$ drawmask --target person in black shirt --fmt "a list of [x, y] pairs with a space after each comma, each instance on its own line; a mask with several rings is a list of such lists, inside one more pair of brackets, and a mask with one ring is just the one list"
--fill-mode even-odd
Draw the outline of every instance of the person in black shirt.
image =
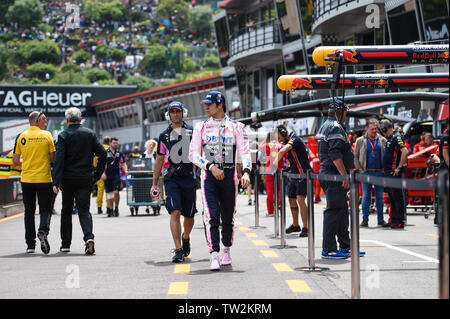
[[[278, 168], [278, 163], [284, 156], [286, 153], [290, 164], [290, 173], [295, 174], [306, 174], [307, 171], [311, 169], [308, 156], [308, 152], [302, 140], [293, 132], [289, 133], [284, 125], [278, 125], [276, 131], [277, 137], [279, 142], [285, 145], [278, 153], [273, 165]], [[300, 237], [307, 237], [308, 235], [307, 223], [308, 211], [305, 199], [307, 192], [306, 178], [301, 179], [291, 179], [288, 186], [289, 192], [288, 196], [293, 220], [293, 224], [286, 229], [286, 233], [300, 232]], [[303, 225], [303, 228], [300, 227], [298, 217], [298, 206], [300, 206], [300, 212]]]
[[[90, 256], [95, 252], [92, 216], [89, 211], [90, 203], [90, 196], [92, 187], [101, 177], [104, 170], [106, 159], [106, 152], [104, 148], [97, 139], [94, 132], [87, 128], [81, 126], [81, 111], [77, 108], [73, 107], [66, 111], [65, 116], [68, 128], [59, 134], [58, 139], [53, 172], [53, 190], [56, 195], [61, 187], [62, 193], [61, 230], [62, 244], [60, 250], [62, 252], [69, 252], [72, 238], [72, 213], [75, 199], [78, 210], [80, 224], [83, 232], [85, 244], [85, 253]], [[98, 156], [98, 161], [97, 166], [94, 170], [93, 161], [94, 155]]]
[[[346, 132], [342, 124], [346, 121], [347, 107], [340, 99], [335, 98], [329, 105], [328, 115], [327, 119], [320, 128], [316, 136], [319, 152], [319, 159], [321, 163], [320, 174], [333, 175], [347, 175], [352, 168], [354, 163], [354, 157], [350, 141]], [[325, 193], [327, 201], [327, 205], [324, 211], [322, 252], [321, 257], [325, 259], [344, 259], [350, 257], [349, 212], [347, 195], [350, 185], [348, 179], [341, 182], [336, 182], [320, 180], [320, 185]], [[337, 246], [336, 237], [340, 246], [337, 250]], [[361, 256], [365, 252], [360, 252]]]
[[[395, 177], [400, 178], [405, 165], [406, 167], [408, 151], [405, 145], [402, 135], [398, 132], [394, 130], [393, 123], [389, 120], [385, 119], [380, 122], [380, 131], [387, 139], [385, 151], [383, 157], [383, 170], [386, 177]], [[406, 211], [406, 208], [402, 189], [388, 187], [386, 190], [388, 194], [391, 207], [391, 221], [382, 226], [385, 227], [389, 227], [393, 229], [404, 229], [404, 219]]]
[[[170, 165], [165, 165], [164, 176], [164, 183], [166, 198], [166, 208], [171, 216], [170, 221], [170, 227], [175, 247], [175, 253], [171, 262], [183, 262], [190, 252], [190, 236], [194, 223], [194, 216], [197, 211], [196, 206], [196, 191], [197, 185], [194, 166], [189, 160], [189, 148], [192, 136], [193, 128], [183, 121], [184, 111], [183, 105], [179, 102], [174, 101], [169, 105], [167, 117], [172, 123], [159, 136], [156, 161], [154, 166], [153, 183], [151, 193], [153, 198], [159, 198], [160, 190], [157, 184], [160, 176], [164, 161]], [[184, 218], [184, 233], [181, 235], [181, 224], [180, 220], [181, 214]]]

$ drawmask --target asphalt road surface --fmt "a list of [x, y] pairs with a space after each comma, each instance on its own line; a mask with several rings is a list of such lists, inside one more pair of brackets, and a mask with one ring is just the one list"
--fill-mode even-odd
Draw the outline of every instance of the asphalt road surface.
[[[247, 205], [247, 195], [239, 195], [235, 220], [234, 243], [231, 251], [233, 262], [231, 266], [223, 266], [219, 272], [210, 272], [209, 267], [209, 255], [205, 240], [202, 218], [202, 205], [199, 190], [197, 196], [197, 213], [191, 239], [192, 255], [182, 264], [171, 263], [173, 243], [169, 228], [169, 215], [163, 206], [159, 216], [147, 215], [144, 207], [140, 207], [139, 216], [132, 216], [126, 202], [125, 191], [121, 191], [120, 217], [111, 218], [96, 213], [95, 197], [91, 199], [91, 211], [93, 216], [96, 252], [93, 256], [85, 256], [81, 230], [77, 216], [73, 214], [73, 241], [70, 253], [60, 253], [60, 222], [61, 194], [58, 195], [55, 206], [57, 214], [52, 217], [49, 238], [51, 250], [47, 256], [42, 253], [38, 243], [34, 254], [26, 254], [23, 213], [0, 220], [0, 299], [20, 298], [69, 299], [130, 299], [262, 299], [351, 299], [351, 260], [325, 260], [320, 258], [322, 235], [322, 214], [325, 199], [315, 206], [315, 266], [329, 269], [318, 272], [308, 272], [301, 269], [308, 266], [308, 238], [299, 238], [297, 233], [286, 235], [289, 248], [279, 248], [280, 238], [274, 236], [274, 217], [266, 217], [265, 195], [260, 195], [260, 228], [252, 228], [255, 224], [255, 207]], [[376, 227], [376, 215], [370, 214], [369, 227], [360, 229], [360, 245], [367, 255], [360, 259], [360, 279], [361, 299], [438, 299], [438, 228], [433, 225], [433, 214], [426, 220], [422, 214], [409, 214], [405, 230], [394, 230]], [[287, 214], [287, 227], [291, 224], [292, 218], [288, 209]]]

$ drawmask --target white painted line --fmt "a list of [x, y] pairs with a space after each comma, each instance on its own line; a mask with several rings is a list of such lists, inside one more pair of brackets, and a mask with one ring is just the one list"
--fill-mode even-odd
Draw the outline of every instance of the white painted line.
[[374, 244], [381, 245], [387, 248], [401, 252], [409, 255], [414, 256], [421, 259], [428, 261], [428, 262], [439, 263], [439, 260], [420, 254], [401, 248], [379, 241], [373, 240], [361, 240], [361, 242], [369, 242]]

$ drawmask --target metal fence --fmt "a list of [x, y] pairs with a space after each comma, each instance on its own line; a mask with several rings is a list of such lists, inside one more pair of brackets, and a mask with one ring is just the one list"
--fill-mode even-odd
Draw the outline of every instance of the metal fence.
[[[448, 170], [440, 171], [436, 178], [425, 180], [418, 180], [399, 178], [369, 176], [357, 173], [352, 170], [349, 175], [331, 175], [314, 173], [310, 170], [305, 174], [292, 174], [287, 172], [263, 173], [256, 171], [255, 178], [255, 187], [257, 187], [261, 175], [270, 174], [274, 176], [275, 215], [274, 236], [280, 235], [280, 245], [276, 248], [291, 248], [296, 246], [287, 246], [285, 238], [286, 212], [284, 191], [286, 178], [295, 179], [306, 179], [307, 185], [308, 223], [307, 227], [309, 232], [308, 239], [308, 266], [300, 269], [307, 271], [322, 271], [328, 268], [315, 267], [314, 254], [315, 244], [314, 240], [315, 234], [314, 219], [313, 180], [318, 179], [324, 181], [340, 182], [349, 181], [350, 185], [350, 251], [359, 253], [351, 253], [351, 296], [355, 299], [360, 299], [360, 281], [359, 208], [359, 182], [380, 186], [403, 189], [410, 189], [433, 190], [439, 195], [437, 209], [439, 229], [439, 295], [441, 299], [449, 299], [449, 218], [448, 213], [449, 205], [448, 200], [449, 174]], [[259, 227], [259, 199], [258, 191], [255, 191], [255, 227]], [[278, 210], [278, 177], [280, 175], [281, 211]]]

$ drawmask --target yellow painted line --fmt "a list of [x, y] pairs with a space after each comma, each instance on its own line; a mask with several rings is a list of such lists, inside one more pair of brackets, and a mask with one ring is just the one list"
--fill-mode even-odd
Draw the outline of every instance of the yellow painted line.
[[252, 238], [257, 237], [257, 234], [255, 233], [245, 233], [247, 237]]
[[238, 227], [240, 229], [238, 230], [245, 231], [249, 231], [250, 229], [250, 228], [242, 226]]
[[24, 215], [24, 213], [20, 213], [15, 215], [14, 215], [0, 219], [0, 223], [3, 222], [14, 219], [20, 217]]
[[301, 280], [286, 280], [286, 282], [289, 286], [292, 291], [295, 292], [312, 292], [311, 288], [307, 285], [305, 281]]
[[240, 221], [236, 221], [235, 224], [238, 225], [242, 225], [242, 222]]
[[274, 258], [279, 257], [277, 253], [275, 251], [271, 250], [260, 250], [261, 253], [264, 257], [269, 258]]
[[171, 282], [170, 285], [168, 293], [170, 295], [178, 295], [187, 294], [188, 292], [188, 282]]
[[266, 242], [262, 240], [252, 240], [253, 244], [256, 246], [268, 246]]
[[273, 267], [279, 272], [292, 272], [293, 270], [288, 264], [284, 263], [272, 263]]
[[181, 265], [176, 265], [175, 268], [174, 273], [184, 273], [188, 274], [190, 271], [190, 265], [188, 264], [179, 264]]
[[425, 236], [434, 237], [435, 238], [439, 238], [439, 235], [433, 234], [425, 234]]

